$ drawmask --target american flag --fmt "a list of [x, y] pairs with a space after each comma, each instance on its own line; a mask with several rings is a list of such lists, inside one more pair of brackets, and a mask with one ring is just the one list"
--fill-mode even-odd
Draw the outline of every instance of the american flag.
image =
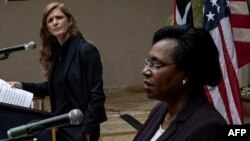
[[247, 3], [247, 0], [230, 0], [229, 2], [229, 6], [231, 13], [231, 15], [230, 15], [233, 32], [234, 41], [238, 58], [238, 66], [241, 67], [249, 62], [250, 62], [250, 18], [249, 11]]
[[[241, 104], [239, 84], [238, 81], [238, 67], [237, 56], [234, 43], [233, 38], [232, 30], [229, 17], [230, 15], [229, 5], [228, 1], [224, 0], [204, 0], [204, 16], [203, 27], [210, 32], [218, 49], [220, 53], [220, 60], [221, 68], [223, 76], [223, 79], [219, 85], [213, 89], [206, 87], [208, 100], [213, 103], [215, 107], [226, 120], [230, 124], [243, 124], [243, 116]], [[177, 5], [178, 1], [180, 0], [175, 0], [175, 7], [179, 6]], [[188, 3], [192, 0], [182, 0]], [[174, 9], [180, 9], [179, 7]], [[178, 20], [176, 17], [174, 20]], [[178, 21], [174, 22], [178, 24]], [[188, 20], [185, 21], [188, 23]], [[184, 24], [186, 23], [181, 23]]]
[[242, 111], [240, 93], [238, 79], [238, 65], [236, 52], [233, 40], [232, 28], [231, 26], [229, 17], [230, 15], [229, 3], [225, 0], [206, 0], [204, 3], [204, 20], [203, 27], [210, 32], [220, 53], [220, 60], [221, 68], [223, 76], [223, 80], [216, 88], [209, 92], [208, 96], [210, 100], [214, 104], [218, 111], [222, 114], [229, 124], [242, 124], [243, 120], [243, 116]]

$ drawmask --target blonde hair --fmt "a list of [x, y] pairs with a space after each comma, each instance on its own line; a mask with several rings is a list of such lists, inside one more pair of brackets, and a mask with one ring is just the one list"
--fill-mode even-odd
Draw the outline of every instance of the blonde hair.
[[42, 66], [43, 71], [45, 76], [48, 76], [48, 73], [51, 67], [53, 53], [52, 50], [52, 43], [55, 42], [55, 37], [53, 37], [50, 33], [47, 28], [47, 21], [46, 21], [48, 16], [54, 9], [59, 8], [72, 23], [68, 30], [70, 36], [74, 36], [83, 37], [81, 32], [80, 31], [76, 21], [65, 5], [66, 4], [55, 2], [48, 4], [44, 9], [42, 15], [42, 23], [40, 29], [40, 37], [42, 46], [40, 50], [40, 62]]

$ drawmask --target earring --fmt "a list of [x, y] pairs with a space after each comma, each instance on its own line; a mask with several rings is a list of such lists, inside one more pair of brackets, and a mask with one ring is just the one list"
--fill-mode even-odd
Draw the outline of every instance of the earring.
[[182, 79], [182, 83], [184, 86], [187, 82], [188, 81], [184, 79], [183, 81]]

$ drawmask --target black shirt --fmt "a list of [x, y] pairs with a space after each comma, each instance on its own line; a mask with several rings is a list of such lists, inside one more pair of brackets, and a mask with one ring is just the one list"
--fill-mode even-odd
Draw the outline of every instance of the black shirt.
[[72, 105], [70, 102], [68, 96], [71, 94], [67, 94], [66, 91], [65, 92], [63, 88], [64, 82], [64, 69], [67, 57], [67, 55], [70, 45], [72, 38], [70, 38], [61, 46], [58, 41], [58, 43], [56, 43], [55, 48], [56, 59], [53, 70], [52, 75], [52, 90], [55, 95], [56, 98], [51, 100], [55, 102], [55, 109], [52, 110], [57, 114], [63, 114], [68, 112], [72, 109]]

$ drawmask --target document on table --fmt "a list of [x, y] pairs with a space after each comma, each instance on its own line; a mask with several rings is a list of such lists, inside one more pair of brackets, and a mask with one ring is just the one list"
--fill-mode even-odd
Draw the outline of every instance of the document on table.
[[16, 105], [29, 108], [31, 105], [33, 97], [33, 93], [31, 93], [27, 91], [20, 89], [16, 88], [12, 88], [9, 83], [1, 79], [0, 80], [0, 102], [5, 103]]

